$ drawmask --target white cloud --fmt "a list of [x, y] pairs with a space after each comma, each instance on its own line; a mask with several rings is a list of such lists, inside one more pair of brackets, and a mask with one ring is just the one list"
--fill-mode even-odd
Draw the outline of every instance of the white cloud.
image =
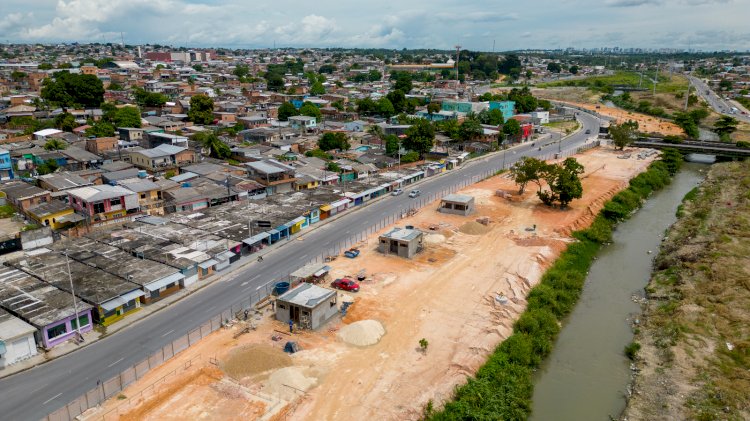
[[408, 47], [449, 48], [458, 43], [469, 49], [489, 49], [493, 40], [497, 40], [496, 50], [569, 46], [594, 47], [603, 46], [688, 47], [690, 37], [699, 38], [696, 33], [721, 33], [713, 42], [709, 37], [700, 37], [701, 48], [746, 49], [749, 45], [742, 41], [747, 34], [746, 17], [750, 15], [750, 0], [576, 0], [569, 2], [554, 0], [536, 0], [531, 4], [512, 3], [501, 8], [492, 7], [484, 0], [381, 0], [377, 2], [342, 2], [338, 0], [318, 0], [313, 8], [299, 0], [256, 0], [251, 3], [246, 0], [0, 0], [0, 39], [27, 42], [117, 42], [122, 32], [127, 43], [170, 43], [176, 45], [243, 47], [296, 46], [326, 46], [399, 48]]

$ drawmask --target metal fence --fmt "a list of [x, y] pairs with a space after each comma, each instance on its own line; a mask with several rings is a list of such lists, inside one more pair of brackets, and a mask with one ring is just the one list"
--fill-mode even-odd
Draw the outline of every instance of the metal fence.
[[271, 295], [276, 281], [272, 281], [264, 285], [250, 295], [213, 316], [209, 320], [155, 351], [148, 357], [134, 364], [107, 380], [97, 382], [96, 386], [58, 410], [51, 413], [42, 420], [51, 421], [71, 421], [88, 409], [101, 405], [109, 398], [121, 392], [129, 385], [142, 378], [149, 372], [158, 367], [183, 351], [194, 345], [204, 337], [217, 330], [223, 326], [225, 322], [233, 319], [247, 310], [252, 310], [254, 305]]
[[[58, 410], [48, 415], [44, 420], [51, 421], [70, 421], [88, 409], [100, 405], [107, 399], [120, 392], [135, 381], [140, 379], [150, 371], [196, 343], [204, 337], [217, 330], [226, 322], [251, 309], [259, 302], [270, 297], [273, 292], [275, 284], [283, 279], [276, 279], [264, 285], [241, 301], [230, 306], [201, 325], [156, 351], [150, 356], [128, 368], [107, 381], [102, 382], [92, 389]], [[383, 217], [366, 228], [346, 238], [323, 246], [320, 254], [306, 262], [298, 262], [299, 267], [309, 264], [326, 262], [329, 256], [337, 256], [365, 240], [371, 235], [409, 216], [412, 211], [416, 211], [447, 195], [489, 178], [512, 166], [512, 162], [505, 162], [499, 166], [468, 177], [440, 190], [427, 193], [411, 200], [394, 213]], [[577, 148], [550, 154], [539, 159], [563, 158], [599, 146], [598, 141]], [[293, 281], [288, 274], [286, 280]]]

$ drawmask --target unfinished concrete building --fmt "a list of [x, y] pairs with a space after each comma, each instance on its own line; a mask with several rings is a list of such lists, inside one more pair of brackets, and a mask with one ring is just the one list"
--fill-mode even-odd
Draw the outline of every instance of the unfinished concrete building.
[[378, 249], [381, 253], [388, 254], [394, 254], [406, 258], [411, 258], [423, 249], [423, 233], [417, 229], [397, 227], [379, 237], [379, 245]]
[[287, 324], [290, 320], [301, 328], [310, 329], [316, 329], [323, 325], [333, 316], [338, 312], [337, 299], [337, 292], [328, 288], [324, 288], [308, 283], [303, 283], [298, 287], [291, 290], [278, 297], [276, 304], [276, 319]]
[[441, 213], [456, 214], [458, 215], [467, 216], [474, 212], [475, 208], [474, 201], [474, 197], [468, 195], [456, 194], [449, 194], [442, 198], [439, 210]]

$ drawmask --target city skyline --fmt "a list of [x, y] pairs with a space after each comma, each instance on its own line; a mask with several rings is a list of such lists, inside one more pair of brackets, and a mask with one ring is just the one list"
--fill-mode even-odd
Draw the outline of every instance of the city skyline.
[[330, 0], [319, 1], [313, 8], [296, 1], [246, 3], [237, 0], [5, 0], [0, 25], [0, 41], [24, 43], [92, 42], [138, 44], [164, 44], [177, 46], [242, 48], [295, 47], [431, 48], [450, 49], [457, 43], [470, 50], [495, 51], [530, 49], [598, 48], [606, 45], [649, 49], [670, 48], [681, 50], [748, 50], [750, 34], [743, 25], [744, 17], [750, 15], [750, 3], [733, 0], [576, 0], [562, 4], [548, 0], [538, 1], [530, 8], [506, 2], [487, 2], [411, 1], [407, 3], [388, 0], [374, 4], [343, 4]]

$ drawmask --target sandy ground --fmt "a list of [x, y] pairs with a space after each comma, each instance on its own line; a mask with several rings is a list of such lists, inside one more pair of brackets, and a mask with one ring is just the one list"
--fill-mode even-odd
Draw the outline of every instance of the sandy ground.
[[615, 119], [616, 123], [619, 124], [628, 120], [636, 120], [639, 124], [639, 131], [646, 133], [658, 133], [664, 135], [683, 135], [684, 133], [680, 127], [669, 121], [655, 117], [603, 105], [595, 105], [586, 103], [570, 102], [569, 103], [598, 113]]
[[13, 218], [2, 218], [0, 221], [0, 236], [13, 235], [19, 232], [24, 225], [22, 222], [18, 221]]
[[[611, 148], [601, 148], [577, 156], [586, 169], [583, 181], [584, 197], [563, 211], [544, 207], [535, 196], [535, 189], [530, 187], [523, 196], [516, 195], [517, 186], [505, 176], [491, 178], [460, 191], [475, 197], [478, 212], [468, 217], [437, 213], [437, 202], [397, 225], [415, 225], [426, 232], [425, 250], [412, 260], [378, 254], [376, 235], [359, 245], [363, 253], [356, 259], [338, 259], [331, 263], [331, 277], [352, 276], [364, 270], [367, 275], [358, 294], [340, 293], [340, 300], [355, 300], [345, 318], [335, 318], [320, 331], [296, 333], [292, 336], [303, 350], [286, 359], [268, 353], [280, 352], [289, 337], [288, 328], [273, 320], [269, 308], [252, 320], [258, 329], [241, 335], [242, 325], [222, 329], [149, 374], [91, 416], [110, 411], [107, 418], [142, 419], [272, 419], [289, 418], [322, 420], [351, 419], [418, 419], [429, 399], [438, 404], [449, 398], [455, 386], [464, 382], [486, 359], [490, 352], [511, 333], [513, 322], [525, 307], [525, 296], [570, 240], [570, 231], [587, 226], [606, 200], [649, 164], [647, 160], [619, 159]], [[367, 347], [348, 346], [335, 335], [343, 324], [372, 319], [381, 322], [386, 332], [378, 344]], [[263, 350], [248, 355], [245, 367], [236, 349], [259, 349]], [[478, 227], [474, 221], [480, 217], [490, 218], [488, 227]], [[429, 343], [426, 353], [420, 351], [418, 341], [424, 337]], [[155, 382], [157, 393], [138, 393]], [[513, 193], [509, 199], [496, 196], [498, 189]], [[195, 359], [190, 369], [179, 370], [191, 358]], [[145, 402], [136, 397], [143, 395], [154, 396]], [[231, 366], [232, 377], [220, 370]], [[178, 369], [164, 381], [158, 379]]]

